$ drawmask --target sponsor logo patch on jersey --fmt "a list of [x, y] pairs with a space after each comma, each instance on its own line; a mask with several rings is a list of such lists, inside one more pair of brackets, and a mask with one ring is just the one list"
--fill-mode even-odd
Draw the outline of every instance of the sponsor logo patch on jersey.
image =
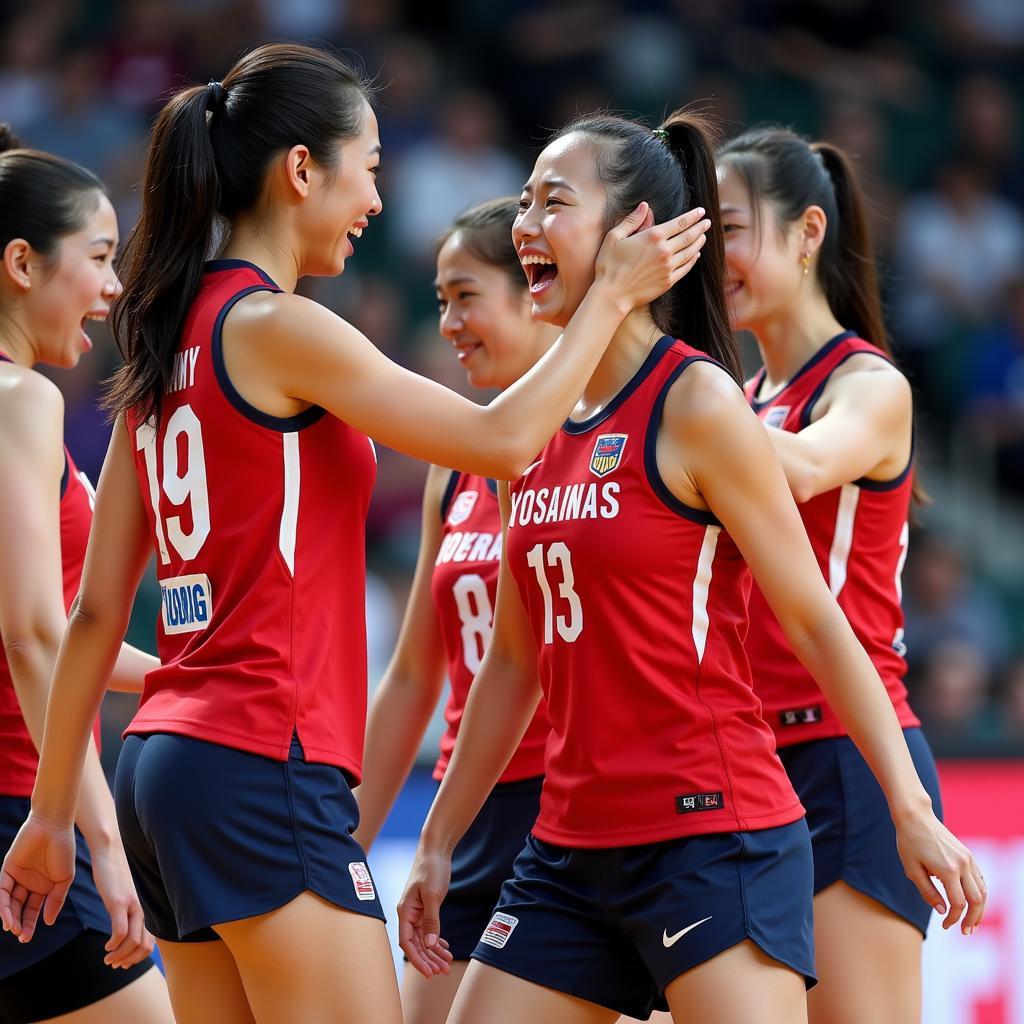
[[194, 574], [170, 578], [160, 581], [162, 622], [166, 635], [201, 631], [206, 629], [213, 613], [211, 582], [206, 574]]
[[479, 496], [477, 491], [463, 491], [456, 498], [449, 511], [448, 522], [452, 527], [457, 526], [468, 519], [474, 508]]
[[821, 723], [823, 719], [823, 711], [822, 706], [816, 705], [802, 708], [786, 709], [779, 712], [779, 722], [782, 727]]
[[604, 434], [597, 437], [590, 464], [590, 471], [600, 478], [607, 475], [617, 468], [620, 462], [628, 434]]
[[724, 808], [723, 793], [719, 792], [708, 792], [680, 795], [676, 795], [676, 809], [678, 814], [683, 814], [701, 811], [720, 810]]
[[348, 866], [357, 899], [361, 901], [371, 901], [375, 899], [375, 890], [371, 875], [365, 862], [350, 862]]
[[519, 921], [516, 917], [495, 911], [490, 922], [484, 931], [480, 941], [499, 949], [505, 946]]
[[769, 427], [781, 428], [790, 411], [790, 406], [773, 406], [766, 411], [762, 418], [762, 422]]

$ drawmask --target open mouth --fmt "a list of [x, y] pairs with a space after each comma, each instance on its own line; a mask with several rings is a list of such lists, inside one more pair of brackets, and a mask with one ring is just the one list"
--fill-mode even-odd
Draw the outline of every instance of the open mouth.
[[554, 281], [558, 275], [557, 265], [550, 257], [536, 254], [527, 254], [522, 257], [521, 261], [529, 282], [529, 290], [532, 296], [536, 296], [544, 292]]

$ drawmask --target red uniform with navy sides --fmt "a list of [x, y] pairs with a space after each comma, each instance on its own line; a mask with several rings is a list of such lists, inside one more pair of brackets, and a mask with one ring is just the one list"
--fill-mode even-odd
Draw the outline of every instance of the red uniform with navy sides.
[[259, 268], [238, 259], [209, 262], [184, 328], [158, 429], [130, 418], [128, 424], [141, 491], [153, 533], [162, 601], [157, 640], [162, 666], [148, 674], [140, 708], [126, 733], [174, 733], [287, 762], [293, 734], [297, 733], [306, 760], [341, 767], [357, 780], [360, 776], [366, 703], [365, 579], [365, 517], [377, 468], [370, 439], [318, 407], [291, 418], [274, 418], [250, 406], [231, 384], [224, 363], [221, 333], [224, 318], [237, 300], [253, 292], [280, 290]]
[[707, 357], [684, 343], [663, 336], [629, 384], [595, 418], [566, 422], [511, 491], [512, 511], [507, 537], [507, 556], [534, 634], [551, 727], [540, 815], [533, 832], [540, 840], [571, 847], [623, 847], [691, 835], [766, 829], [795, 822], [804, 812], [776, 754], [771, 730], [761, 719], [744, 648], [750, 574], [735, 544], [712, 514], [684, 505], [667, 489], [656, 467], [656, 441], [667, 391], [688, 365]]
[[[65, 447], [65, 467], [61, 485], [60, 514], [60, 535], [64, 606], [68, 613], [78, 592], [92, 517], [94, 494], [91, 483], [75, 465], [70, 453]], [[24, 721], [6, 657], [0, 649], [0, 782], [0, 795], [26, 797], [31, 796], [38, 765], [38, 754]], [[99, 744], [99, 725], [98, 720], [93, 732]]]
[[[913, 484], [911, 464], [892, 481], [856, 480], [817, 496], [797, 507], [826, 581], [887, 688], [901, 725], [906, 729], [920, 724], [910, 707], [903, 681], [905, 670], [900, 578], [907, 552], [909, 511]], [[780, 746], [845, 735], [846, 731], [828, 705], [814, 679], [794, 655], [784, 633], [756, 584], [751, 595], [747, 651], [753, 667], [755, 687]], [[865, 353], [889, 360], [881, 350], [849, 331], [830, 340], [780, 391], [763, 402], [758, 396], [765, 375], [762, 370], [747, 384], [747, 397], [760, 419], [767, 425], [796, 433], [810, 424], [814, 408], [834, 371], [852, 356]]]
[[[432, 576], [432, 594], [447, 655], [450, 693], [445, 712], [447, 728], [441, 739], [441, 751], [433, 776], [440, 781], [449, 763], [472, 682], [490, 641], [502, 545], [501, 516], [493, 481], [471, 474], [453, 473], [442, 506], [443, 524], [441, 541]], [[543, 775], [548, 724], [542, 702], [499, 782], [506, 783]]]

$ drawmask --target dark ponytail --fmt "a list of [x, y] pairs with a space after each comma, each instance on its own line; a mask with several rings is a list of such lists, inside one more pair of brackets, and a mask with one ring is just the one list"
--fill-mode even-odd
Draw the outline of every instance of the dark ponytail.
[[458, 214], [452, 223], [438, 239], [437, 253], [456, 233], [472, 256], [484, 263], [504, 271], [513, 287], [522, 290], [527, 289], [528, 283], [512, 238], [512, 226], [519, 209], [517, 197], [501, 197], [472, 205]]
[[106, 191], [101, 181], [89, 171], [70, 161], [47, 153], [23, 148], [8, 123], [0, 123], [0, 252], [15, 238], [25, 239], [47, 263], [55, 260], [61, 239], [82, 229]]
[[143, 419], [159, 415], [161, 398], [170, 380], [174, 354], [219, 227], [257, 204], [269, 166], [275, 157], [299, 143], [307, 146], [315, 162], [331, 171], [338, 166], [338, 143], [359, 134], [369, 87], [354, 70], [330, 53], [302, 46], [273, 44], [259, 47], [242, 57], [221, 83], [190, 87], [177, 93], [162, 109], [152, 130], [143, 185], [143, 204], [138, 222], [129, 237], [121, 263], [124, 291], [114, 305], [111, 318], [114, 336], [126, 363], [112, 379], [106, 403], [116, 414], [133, 408]]
[[[759, 126], [726, 143], [718, 152], [719, 163], [737, 171], [746, 185], [758, 230], [764, 230], [759, 221], [762, 200], [768, 200], [782, 226], [794, 222], [812, 205], [821, 207], [828, 223], [817, 263], [817, 279], [837, 321], [873, 344], [892, 359], [879, 290], [876, 264], [866, 213], [866, 201], [852, 161], [842, 149], [828, 142], [812, 143], [788, 129]], [[918, 482], [914, 481], [914, 500], [925, 504], [930, 498]]]
[[825, 142], [812, 143], [788, 129], [761, 127], [749, 131], [726, 143], [718, 152], [718, 161], [737, 170], [747, 187], [755, 217], [759, 214], [761, 199], [769, 201], [782, 225], [796, 221], [809, 206], [819, 206], [826, 215], [827, 227], [817, 262], [817, 278], [836, 320], [891, 356], [878, 287], [876, 264], [868, 225], [863, 192], [849, 157], [840, 148]]
[[670, 290], [651, 303], [651, 313], [658, 329], [707, 353], [724, 366], [738, 382], [743, 378], [738, 348], [730, 327], [724, 290], [725, 278], [724, 248], [714, 156], [714, 135], [709, 121], [693, 111], [678, 110], [655, 132], [636, 122], [604, 114], [585, 116], [560, 131], [556, 137], [580, 132], [595, 142], [598, 177], [608, 192], [607, 227], [613, 226], [644, 200], [649, 204], [656, 223], [678, 216], [696, 206], [703, 206], [712, 225], [696, 266]]

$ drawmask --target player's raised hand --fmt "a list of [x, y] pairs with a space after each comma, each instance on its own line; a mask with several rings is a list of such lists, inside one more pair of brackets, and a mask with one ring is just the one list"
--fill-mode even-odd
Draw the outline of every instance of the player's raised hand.
[[649, 205], [643, 201], [637, 208], [607, 233], [598, 254], [595, 269], [595, 284], [610, 291], [626, 311], [651, 301], [665, 292], [681, 279], [695, 264], [712, 222], [704, 217], [705, 210], [699, 207], [661, 224], [654, 224]]
[[413, 967], [429, 979], [440, 973], [448, 974], [453, 957], [446, 941], [440, 937], [440, 907], [449, 887], [451, 875], [451, 859], [440, 853], [429, 853], [420, 846], [417, 851], [406, 887], [398, 906], [399, 934], [400, 946]]
[[31, 941], [41, 912], [45, 924], [53, 925], [63, 904], [74, 877], [76, 848], [73, 824], [60, 825], [42, 820], [31, 814], [15, 837], [0, 870], [0, 917], [4, 930], [12, 932], [22, 942]]
[[[960, 922], [962, 934], [970, 935], [983, 919], [987, 898], [987, 891], [982, 874], [971, 852], [929, 811], [897, 823], [897, 846], [908, 877], [914, 882], [922, 896], [940, 914], [944, 914], [943, 927], [947, 929]], [[945, 900], [932, 879], [938, 879], [946, 893]]]

